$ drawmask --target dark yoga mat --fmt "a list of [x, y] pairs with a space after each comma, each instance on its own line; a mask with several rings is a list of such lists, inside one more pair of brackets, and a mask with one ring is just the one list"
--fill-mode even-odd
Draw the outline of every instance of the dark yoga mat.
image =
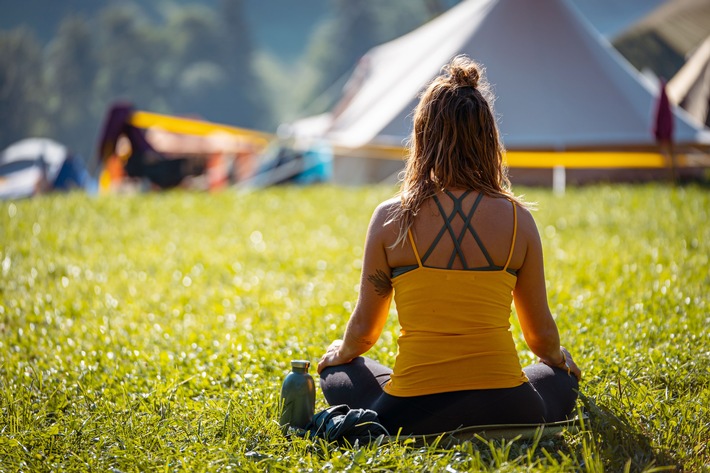
[[567, 420], [543, 424], [507, 424], [472, 426], [459, 429], [452, 431], [426, 435], [390, 436], [388, 440], [403, 443], [413, 443], [417, 445], [430, 445], [437, 444], [441, 446], [448, 446], [475, 439], [479, 437], [485, 440], [515, 439], [524, 440], [534, 440], [538, 434], [542, 439], [560, 436], [565, 432], [577, 433], [587, 420], [588, 415]]

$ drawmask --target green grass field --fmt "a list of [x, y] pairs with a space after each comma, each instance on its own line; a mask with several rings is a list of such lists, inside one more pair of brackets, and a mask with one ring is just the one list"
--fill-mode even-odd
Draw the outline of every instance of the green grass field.
[[[340, 337], [356, 298], [366, 225], [376, 204], [393, 193], [393, 188], [274, 188], [251, 193], [226, 192], [215, 194], [177, 192], [93, 198], [82, 194], [56, 195], [0, 205], [0, 471], [449, 471], [710, 471], [710, 222], [710, 192], [706, 187], [598, 186], [570, 190], [563, 198], [541, 189], [516, 189], [540, 207], [535, 213], [545, 247], [549, 300], [565, 344], [584, 371], [582, 407], [590, 416], [582, 432], [540, 442], [479, 440], [447, 449], [397, 444], [372, 445], [351, 449], [283, 437], [277, 424], [279, 389], [292, 358], [318, 359], [331, 339]], [[398, 329], [394, 308], [382, 337], [369, 355], [385, 363], [393, 363]], [[532, 362], [513, 316], [513, 330], [525, 364]], [[321, 392], [317, 393], [317, 410], [326, 407]]]

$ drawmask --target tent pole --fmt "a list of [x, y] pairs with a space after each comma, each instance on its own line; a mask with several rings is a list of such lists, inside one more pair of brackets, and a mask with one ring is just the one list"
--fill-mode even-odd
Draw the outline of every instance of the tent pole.
[[554, 194], [559, 195], [564, 195], [566, 187], [566, 170], [564, 166], [560, 165], [557, 165], [553, 167], [552, 185]]

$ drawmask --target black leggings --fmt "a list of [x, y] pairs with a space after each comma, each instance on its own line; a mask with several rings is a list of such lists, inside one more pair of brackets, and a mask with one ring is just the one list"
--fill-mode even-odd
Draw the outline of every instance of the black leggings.
[[377, 412], [380, 422], [392, 434], [429, 434], [449, 431], [468, 426], [496, 424], [532, 424], [565, 420], [573, 413], [578, 391], [578, 380], [564, 370], [538, 363], [523, 369], [530, 382], [511, 388], [457, 391], [410, 397], [391, 396], [382, 390], [390, 377], [392, 370], [366, 357], [358, 357], [348, 364], [326, 368], [321, 374], [320, 386], [329, 405], [347, 404], [350, 408], [368, 408]]

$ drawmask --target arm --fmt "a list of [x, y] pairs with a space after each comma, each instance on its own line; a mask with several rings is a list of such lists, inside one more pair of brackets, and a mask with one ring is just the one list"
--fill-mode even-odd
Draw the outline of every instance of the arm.
[[388, 316], [393, 291], [390, 278], [391, 270], [388, 264], [385, 251], [384, 234], [385, 230], [384, 223], [387, 217], [387, 212], [385, 206], [381, 205], [376, 209], [370, 222], [366, 241], [358, 302], [347, 324], [343, 340], [336, 340], [332, 342], [327, 351], [318, 364], [318, 373], [328, 366], [335, 366], [347, 363], [358, 356], [366, 352], [375, 344], [381, 333]]
[[548, 305], [545, 282], [542, 245], [538, 231], [532, 216], [526, 211], [522, 211], [520, 229], [526, 245], [526, 251], [522, 266], [518, 271], [518, 276], [514, 292], [515, 305], [523, 335], [528, 346], [540, 359], [543, 363], [556, 367], [563, 367], [568, 366], [571, 372], [579, 379], [581, 372], [566, 349], [560, 346], [558, 329]]

